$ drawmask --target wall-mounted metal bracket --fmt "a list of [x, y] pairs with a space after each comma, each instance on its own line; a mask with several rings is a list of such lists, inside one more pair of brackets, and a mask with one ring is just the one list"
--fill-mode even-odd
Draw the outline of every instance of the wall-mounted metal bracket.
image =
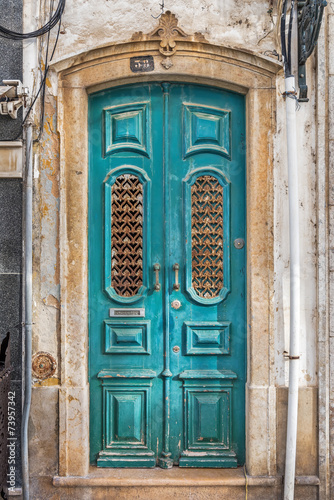
[[3, 82], [4, 86], [0, 86], [0, 115], [9, 115], [12, 119], [16, 119], [18, 110], [20, 109], [22, 105], [26, 106], [29, 93], [28, 87], [24, 87], [20, 80], [4, 80]]
[[312, 53], [316, 45], [320, 31], [324, 8], [327, 4], [326, 0], [299, 0], [297, 4], [298, 14], [298, 81], [300, 92], [298, 102], [308, 102], [306, 78], [306, 62]]

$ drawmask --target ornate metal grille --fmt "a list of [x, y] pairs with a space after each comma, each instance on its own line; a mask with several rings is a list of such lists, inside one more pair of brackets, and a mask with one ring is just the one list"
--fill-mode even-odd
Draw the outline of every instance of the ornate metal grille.
[[218, 296], [220, 291], [223, 287], [223, 188], [215, 177], [209, 175], [205, 175], [198, 178], [191, 188], [191, 207], [192, 249], [192, 285], [198, 295], [201, 297], [210, 299]]
[[118, 294], [123, 297], [130, 297], [136, 295], [143, 282], [143, 187], [137, 176], [130, 174], [123, 174], [118, 177], [112, 187], [111, 210], [112, 215], [111, 230], [112, 235], [111, 240], [111, 285]]

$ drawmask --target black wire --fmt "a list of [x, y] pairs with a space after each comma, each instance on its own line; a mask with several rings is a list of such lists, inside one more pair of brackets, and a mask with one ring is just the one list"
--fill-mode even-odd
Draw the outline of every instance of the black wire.
[[[37, 141], [39, 141], [41, 137], [44, 124], [44, 119], [45, 101], [46, 79], [46, 75], [48, 71], [49, 67], [48, 62], [49, 44], [50, 40], [50, 31], [48, 31], [47, 37], [47, 41], [45, 57], [45, 68], [43, 82], [41, 98], [41, 104], [40, 123], [39, 132], [38, 136]], [[49, 16], [51, 20], [52, 17], [53, 8], [54, 4], [54, 0], [51, 0], [50, 5], [50, 12]]]
[[294, 6], [294, 0], [291, 0], [290, 15], [289, 25], [288, 36], [288, 54], [289, 70], [289, 74], [291, 74], [292, 62], [291, 54], [292, 42], [292, 32], [293, 26]]
[[[22, 122], [19, 134], [12, 140], [18, 140], [21, 135], [23, 127], [32, 110], [33, 107], [43, 88], [43, 99], [42, 104], [43, 116], [44, 118], [44, 107], [45, 89], [46, 81], [49, 69], [49, 65], [46, 57], [44, 75], [41, 81], [41, 83], [36, 95], [33, 100]], [[58, 30], [56, 38], [51, 55], [50, 60], [51, 61], [54, 55], [57, 45], [59, 38], [61, 23], [61, 17], [60, 15]], [[41, 126], [39, 134], [37, 141], [40, 139], [41, 133]], [[52, 0], [52, 4], [55, 2]], [[48, 37], [48, 43], [49, 41], [49, 35]], [[48, 46], [47, 48], [47, 54], [48, 52]]]
[[38, 29], [38, 30], [27, 33], [21, 33], [10, 30], [0, 25], [0, 36], [6, 38], [17, 40], [22, 40], [41, 36], [44, 34], [49, 32], [60, 20], [64, 10], [65, 6], [66, 0], [59, 0], [57, 8], [54, 14], [45, 25]]
[[284, 63], [284, 68], [285, 74], [290, 74], [290, 70], [288, 57], [286, 47], [285, 25], [287, 9], [287, 1], [289, 0], [284, 0], [281, 18], [281, 45], [282, 55]]

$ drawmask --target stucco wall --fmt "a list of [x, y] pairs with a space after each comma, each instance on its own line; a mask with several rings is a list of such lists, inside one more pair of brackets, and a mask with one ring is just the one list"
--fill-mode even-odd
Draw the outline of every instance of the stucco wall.
[[[310, 101], [306, 104], [301, 104], [297, 113], [297, 132], [299, 175], [300, 238], [301, 278], [301, 299], [300, 386], [306, 386], [317, 385], [316, 348], [317, 311], [316, 290], [317, 271], [316, 266], [316, 155], [315, 100], [315, 75], [312, 71], [312, 61], [310, 61], [307, 69]], [[287, 179], [285, 111], [284, 104], [281, 94], [284, 88], [284, 82], [279, 79], [277, 97], [277, 131], [275, 144], [274, 199], [275, 226], [274, 231], [275, 277], [274, 310], [276, 383], [281, 386], [286, 385], [288, 378], [288, 364], [283, 352], [289, 352], [289, 310], [290, 280], [289, 276], [288, 199], [288, 183]]]
[[[254, 2], [238, 0], [181, 0], [177, 2], [165, 1], [165, 10], [172, 10], [179, 20], [179, 25], [188, 33], [200, 32], [213, 43], [236, 46], [245, 46], [262, 52], [273, 49], [274, 27], [275, 18], [270, 14], [273, 7], [271, 0], [267, 2], [259, 1]], [[63, 21], [63, 32], [60, 37], [60, 42], [57, 54], [57, 59], [89, 50], [100, 45], [129, 40], [134, 32], [141, 31], [148, 33], [154, 29], [158, 21], [151, 16], [158, 16], [161, 11], [158, 1], [146, 0], [140, 0], [136, 2], [124, 1], [99, 0], [93, 4], [88, 0], [80, 0], [75, 2], [68, 1]]]

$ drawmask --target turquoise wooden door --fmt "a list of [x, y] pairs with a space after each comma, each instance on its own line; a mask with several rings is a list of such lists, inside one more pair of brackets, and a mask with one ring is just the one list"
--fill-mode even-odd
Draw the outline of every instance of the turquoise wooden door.
[[127, 86], [92, 94], [89, 104], [90, 169], [89, 176], [89, 332], [91, 461], [101, 467], [170, 467], [174, 464], [184, 467], [235, 467], [245, 462], [245, 379], [246, 367], [245, 246], [245, 119], [244, 98], [238, 94], [204, 86], [168, 83]]

